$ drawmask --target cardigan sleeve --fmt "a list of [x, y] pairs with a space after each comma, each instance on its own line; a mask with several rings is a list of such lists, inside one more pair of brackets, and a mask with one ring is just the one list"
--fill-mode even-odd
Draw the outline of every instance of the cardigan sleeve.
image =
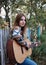
[[17, 40], [18, 43], [23, 43], [23, 36], [19, 33], [21, 33], [21, 29], [19, 28], [16, 29], [16, 27], [13, 31], [12, 35], [13, 39]]
[[24, 36], [20, 34], [21, 30], [22, 29], [14, 29], [12, 35], [13, 39], [17, 41], [21, 46], [25, 46], [27, 49], [28, 45], [27, 47], [27, 43], [28, 42], [24, 41]]

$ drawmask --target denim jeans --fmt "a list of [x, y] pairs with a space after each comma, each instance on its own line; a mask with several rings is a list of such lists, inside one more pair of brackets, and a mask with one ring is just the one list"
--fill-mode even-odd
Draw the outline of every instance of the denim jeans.
[[19, 63], [16, 65], [37, 65], [36, 62], [35, 62], [32, 60], [28, 58], [26, 58], [24, 62], [20, 64]]

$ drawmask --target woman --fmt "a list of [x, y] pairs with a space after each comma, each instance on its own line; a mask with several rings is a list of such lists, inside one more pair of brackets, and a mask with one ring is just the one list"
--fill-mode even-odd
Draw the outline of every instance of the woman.
[[[26, 44], [28, 43], [24, 41], [24, 37], [25, 39], [27, 36], [25, 38], [25, 35], [27, 32], [26, 31], [27, 27], [26, 22], [26, 18], [24, 14], [23, 13], [19, 13], [16, 17], [14, 24], [13, 30], [12, 33], [12, 39], [13, 39], [19, 43], [17, 44], [19, 44], [26, 47], [27, 50], [30, 46], [30, 44]], [[34, 61], [28, 58], [26, 58], [23, 63], [19, 64], [18, 62], [17, 65], [37, 65]], [[9, 48], [11, 48], [10, 46]], [[11, 44], [10, 43], [10, 45], [11, 45]], [[7, 44], [7, 46], [8, 46], [8, 45]]]
[[[25, 42], [24, 39], [26, 37], [28, 37], [24, 34], [28, 32], [25, 32], [27, 28], [26, 22], [26, 18], [24, 14], [23, 13], [19, 13], [16, 17], [14, 24], [12, 36], [13, 40], [14, 39], [19, 43], [17, 44], [23, 45], [27, 48], [29, 48], [31, 46]], [[24, 62], [20, 64], [19, 63], [16, 65], [37, 65], [34, 61], [28, 58], [26, 58]]]

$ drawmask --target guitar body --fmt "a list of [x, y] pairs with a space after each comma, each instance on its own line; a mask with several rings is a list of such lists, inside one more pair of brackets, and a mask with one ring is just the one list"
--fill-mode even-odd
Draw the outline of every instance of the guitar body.
[[[14, 56], [15, 58], [18, 63], [22, 63], [25, 59], [26, 58], [28, 58], [26, 57], [32, 54], [32, 49], [31, 48], [27, 50], [26, 51], [25, 47], [22, 47], [23, 51], [23, 54], [21, 48], [21, 47], [14, 39], [13, 42], [13, 48]], [[31, 42], [27, 39], [24, 40], [29, 44], [31, 44]]]
[[10, 63], [16, 63], [15, 56], [14, 58], [13, 46], [13, 40], [12, 39], [8, 39], [6, 45], [6, 49], [7, 57]]

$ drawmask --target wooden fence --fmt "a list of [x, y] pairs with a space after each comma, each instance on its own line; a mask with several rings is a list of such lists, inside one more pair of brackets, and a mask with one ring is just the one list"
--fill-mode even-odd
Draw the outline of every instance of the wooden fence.
[[0, 53], [1, 63], [0, 61], [1, 65], [5, 65], [6, 55], [6, 43], [9, 36], [9, 29], [5, 28], [6, 29], [0, 29]]

